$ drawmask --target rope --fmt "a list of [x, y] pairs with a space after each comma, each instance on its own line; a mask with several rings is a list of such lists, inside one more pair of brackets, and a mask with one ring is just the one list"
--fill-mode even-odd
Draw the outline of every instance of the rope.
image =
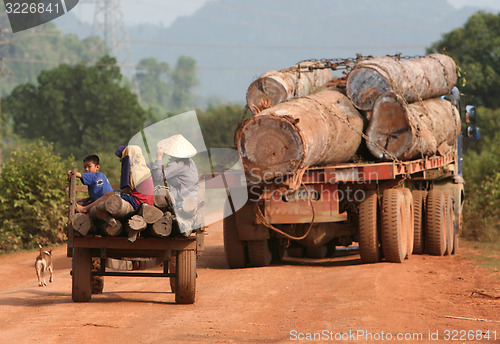
[[[308, 199], [312, 212], [312, 217], [311, 222], [308, 228], [305, 233], [301, 236], [299, 237], [295, 237], [279, 229], [268, 222], [257, 203], [256, 202], [255, 206], [257, 210], [256, 213], [257, 217], [261, 222], [263, 225], [272, 230], [284, 236], [289, 239], [294, 240], [299, 240], [303, 239], [308, 236], [312, 227], [314, 223], [315, 215], [314, 207], [310, 198], [309, 196]], [[301, 184], [307, 192], [307, 188], [305, 188], [305, 186], [301, 181]]]

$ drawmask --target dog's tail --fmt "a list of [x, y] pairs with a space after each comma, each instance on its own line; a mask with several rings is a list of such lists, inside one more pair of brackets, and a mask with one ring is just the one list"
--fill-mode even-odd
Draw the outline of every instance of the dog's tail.
[[43, 248], [41, 244], [39, 244], [40, 254], [41, 257], [43, 253]]

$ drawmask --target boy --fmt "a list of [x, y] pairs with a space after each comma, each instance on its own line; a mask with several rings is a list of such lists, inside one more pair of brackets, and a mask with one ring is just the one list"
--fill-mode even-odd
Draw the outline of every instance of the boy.
[[[114, 192], [106, 176], [101, 172], [99, 172], [100, 168], [100, 161], [98, 155], [89, 155], [83, 159], [85, 173], [76, 172], [76, 177], [81, 179], [83, 184], [88, 186], [89, 198], [85, 199], [82, 204], [77, 204], [77, 212], [88, 213], [95, 204], [94, 202], [109, 192]], [[68, 179], [70, 176], [71, 171], [68, 171]]]

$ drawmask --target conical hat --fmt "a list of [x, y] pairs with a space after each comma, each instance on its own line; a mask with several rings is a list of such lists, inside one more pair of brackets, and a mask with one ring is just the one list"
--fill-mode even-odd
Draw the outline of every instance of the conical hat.
[[163, 149], [164, 153], [177, 158], [188, 158], [194, 156], [197, 152], [194, 146], [185, 138], [180, 134], [178, 134], [162, 140], [158, 142], [157, 147]]

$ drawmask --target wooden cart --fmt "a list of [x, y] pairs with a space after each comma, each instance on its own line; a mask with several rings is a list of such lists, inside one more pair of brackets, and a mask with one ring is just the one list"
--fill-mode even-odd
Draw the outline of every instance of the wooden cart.
[[[175, 302], [181, 304], [191, 304], [195, 302], [196, 280], [196, 261], [202, 253], [204, 246], [204, 226], [197, 230], [188, 237], [175, 237], [162, 239], [156, 238], [146, 238], [140, 237], [134, 242], [129, 242], [127, 237], [106, 237], [98, 235], [88, 235], [82, 236], [74, 231], [71, 225], [76, 209], [76, 193], [80, 187], [76, 185], [76, 177], [73, 172], [69, 185], [69, 215], [68, 228], [67, 255], [72, 258], [72, 301], [77, 302], [87, 302], [91, 300], [92, 292], [92, 280], [93, 276], [169, 277], [171, 289], [175, 294]], [[106, 262], [108, 258], [120, 259], [127, 258], [151, 258], [163, 265], [163, 272], [106, 271]], [[100, 270], [93, 271], [92, 258], [101, 258]]]

